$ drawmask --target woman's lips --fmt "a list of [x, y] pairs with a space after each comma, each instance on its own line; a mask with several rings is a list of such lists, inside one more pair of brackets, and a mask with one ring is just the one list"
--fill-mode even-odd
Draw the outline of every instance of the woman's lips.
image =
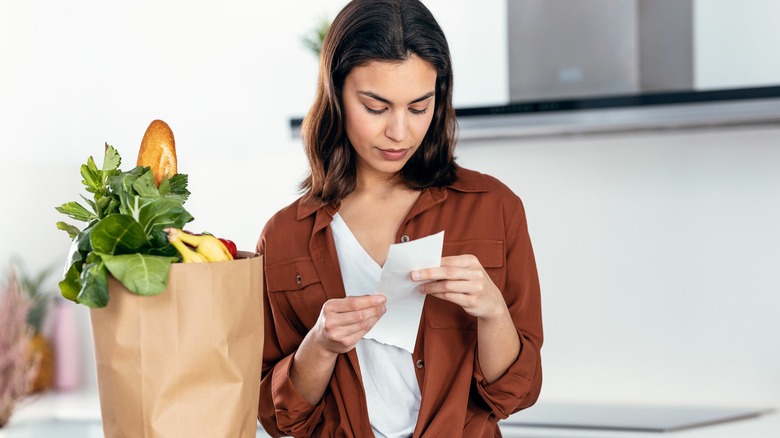
[[383, 158], [387, 160], [394, 161], [401, 160], [406, 156], [410, 149], [378, 149]]

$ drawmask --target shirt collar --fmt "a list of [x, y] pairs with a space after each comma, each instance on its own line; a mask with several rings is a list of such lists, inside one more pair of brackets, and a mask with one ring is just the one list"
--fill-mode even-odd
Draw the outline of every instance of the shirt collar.
[[473, 171], [461, 168], [458, 168], [457, 175], [458, 179], [456, 181], [445, 188], [462, 192], [471, 193], [484, 192], [489, 190], [489, 189], [485, 175], [478, 172]]
[[[429, 192], [434, 204], [440, 202], [447, 198], [446, 190], [453, 190], [466, 193], [475, 193], [488, 191], [488, 187], [484, 175], [478, 172], [459, 169], [457, 173], [459, 179], [450, 185], [445, 187], [424, 188], [421, 197], [427, 192]], [[340, 203], [335, 203], [325, 204], [317, 201], [311, 202], [304, 202], [302, 198], [298, 204], [296, 219], [301, 220], [315, 213], [322, 209], [331, 217], [339, 210]]]
[[300, 221], [301, 220], [316, 212], [318, 210], [326, 206], [325, 204], [318, 202], [306, 202], [302, 198], [298, 200], [296, 219]]

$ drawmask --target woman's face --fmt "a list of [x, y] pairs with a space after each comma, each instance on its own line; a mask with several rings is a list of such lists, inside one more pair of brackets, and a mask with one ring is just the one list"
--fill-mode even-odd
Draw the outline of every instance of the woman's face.
[[357, 170], [359, 177], [390, 176], [399, 172], [419, 147], [431, 123], [435, 107], [435, 90], [437, 74], [432, 65], [413, 55], [401, 63], [374, 61], [353, 69], [345, 79], [342, 94], [346, 134], [357, 154]]

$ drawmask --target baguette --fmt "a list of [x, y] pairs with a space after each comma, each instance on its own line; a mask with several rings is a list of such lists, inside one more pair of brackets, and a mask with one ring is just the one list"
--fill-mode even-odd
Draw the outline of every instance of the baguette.
[[177, 173], [177, 162], [174, 135], [168, 124], [161, 120], [153, 120], [145, 132], [142, 140], [138, 156], [137, 166], [150, 167], [154, 176], [155, 185], [159, 186], [162, 181], [167, 175], [168, 179]]

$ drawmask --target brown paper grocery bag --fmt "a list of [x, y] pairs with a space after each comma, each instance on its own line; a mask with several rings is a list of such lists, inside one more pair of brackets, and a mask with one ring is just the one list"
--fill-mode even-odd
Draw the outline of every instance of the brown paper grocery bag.
[[108, 307], [90, 310], [104, 433], [107, 438], [162, 437], [256, 437], [256, 431], [263, 342], [262, 277], [262, 256], [225, 262], [209, 263], [171, 264], [168, 289], [158, 296], [140, 296], [130, 293], [113, 277], [109, 278], [109, 302]]

